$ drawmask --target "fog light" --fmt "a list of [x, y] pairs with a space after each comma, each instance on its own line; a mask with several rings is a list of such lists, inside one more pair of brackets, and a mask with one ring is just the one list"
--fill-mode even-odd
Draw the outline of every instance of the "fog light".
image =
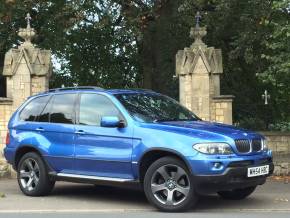
[[214, 163], [214, 168], [218, 169], [219, 168], [223, 165], [222, 164], [218, 162]]

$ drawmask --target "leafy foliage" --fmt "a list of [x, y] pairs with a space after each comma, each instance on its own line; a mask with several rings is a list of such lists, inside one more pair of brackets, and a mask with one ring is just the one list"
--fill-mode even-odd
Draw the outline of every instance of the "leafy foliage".
[[[200, 9], [204, 9], [205, 18], [204, 23], [208, 25], [208, 31], [207, 44], [223, 49], [224, 73], [222, 80], [222, 93], [233, 94], [236, 96], [234, 103], [234, 119], [237, 125], [253, 129], [267, 129], [269, 124], [283, 121], [290, 122], [289, 114], [290, 110], [289, 87], [289, 75], [290, 71], [289, 62], [290, 47], [289, 34], [290, 29], [289, 26], [290, 16], [289, 12], [290, 0], [249, 0], [245, 1], [233, 0], [222, 0], [218, 1], [202, 1], [200, 5]], [[264, 100], [260, 97], [266, 89], [271, 93], [270, 105], [264, 105]], [[194, 1], [188, 0], [186, 5], [193, 5]]]
[[[234, 107], [234, 119], [236, 124], [254, 129], [264, 129], [279, 123], [290, 122], [290, 48], [290, 15], [289, 11], [290, 0], [135, 0], [26, 0], [22, 1], [12, 0], [1, 0], [0, 9], [0, 69], [6, 50], [19, 44], [19, 38], [15, 35], [19, 27], [25, 27], [24, 17], [27, 12], [31, 13], [33, 20], [32, 24], [39, 34], [35, 42], [40, 47], [52, 50], [55, 64], [54, 75], [50, 86], [95, 85], [107, 88], [136, 87], [145, 87], [178, 98], [178, 81], [175, 77], [175, 55], [178, 50], [190, 45], [193, 41], [189, 37], [189, 28], [194, 25], [196, 10], [202, 11], [203, 18], [202, 25], [206, 25], [208, 29], [208, 34], [205, 40], [208, 45], [221, 48], [223, 52], [224, 72], [222, 79], [222, 94], [235, 94]], [[271, 95], [270, 104], [266, 106], [261, 96], [266, 88]]]

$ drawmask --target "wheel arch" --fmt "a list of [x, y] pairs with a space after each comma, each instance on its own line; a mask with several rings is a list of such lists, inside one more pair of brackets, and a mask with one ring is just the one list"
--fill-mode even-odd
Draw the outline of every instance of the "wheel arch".
[[141, 156], [138, 166], [138, 172], [139, 180], [142, 184], [146, 173], [146, 172], [152, 163], [159, 159], [163, 157], [168, 156], [174, 157], [180, 160], [184, 163], [191, 174], [192, 174], [192, 171], [190, 165], [183, 155], [177, 151], [172, 149], [162, 148], [157, 148], [152, 148], [148, 150]]
[[13, 164], [13, 168], [16, 170], [18, 166], [19, 162], [21, 159], [26, 153], [33, 152], [37, 153], [41, 158], [43, 160], [44, 160], [45, 164], [48, 166], [46, 161], [44, 159], [40, 150], [31, 145], [24, 145], [20, 147], [16, 150]]

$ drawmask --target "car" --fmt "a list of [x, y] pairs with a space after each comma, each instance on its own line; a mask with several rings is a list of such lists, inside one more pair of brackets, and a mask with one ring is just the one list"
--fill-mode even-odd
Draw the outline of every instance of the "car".
[[28, 98], [26, 102], [13, 114], [9, 122], [4, 156], [17, 172], [17, 178], [21, 191], [28, 196], [41, 196], [48, 195], [52, 190], [56, 181], [67, 181], [85, 183], [110, 185], [135, 185], [142, 187], [149, 202], [162, 211], [171, 212], [185, 211], [194, 206], [200, 195], [215, 193], [226, 199], [241, 200], [253, 193], [256, 187], [265, 183], [267, 177], [273, 173], [274, 167], [272, 160], [272, 152], [268, 149], [265, 138], [260, 134], [228, 125], [218, 123], [203, 121], [190, 111], [171, 98], [150, 90], [134, 89], [103, 89], [95, 87], [75, 87], [54, 89]]

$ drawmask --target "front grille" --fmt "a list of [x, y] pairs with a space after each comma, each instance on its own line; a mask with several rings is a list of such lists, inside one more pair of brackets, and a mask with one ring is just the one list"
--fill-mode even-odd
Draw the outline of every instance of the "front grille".
[[262, 150], [262, 139], [251, 139], [253, 140], [245, 139], [237, 139], [236, 141], [235, 139], [235, 144], [238, 151], [240, 153], [258, 152]]
[[250, 166], [254, 164], [254, 161], [252, 160], [249, 160], [245, 161], [236, 161], [232, 162], [227, 166], [230, 167], [245, 167]]
[[252, 151], [256, 152], [261, 150], [262, 148], [262, 143], [261, 139], [253, 139], [252, 142]]
[[237, 139], [239, 140], [235, 140], [236, 147], [239, 152], [242, 153], [246, 153], [250, 152], [251, 148], [250, 147], [250, 141], [246, 139]]

